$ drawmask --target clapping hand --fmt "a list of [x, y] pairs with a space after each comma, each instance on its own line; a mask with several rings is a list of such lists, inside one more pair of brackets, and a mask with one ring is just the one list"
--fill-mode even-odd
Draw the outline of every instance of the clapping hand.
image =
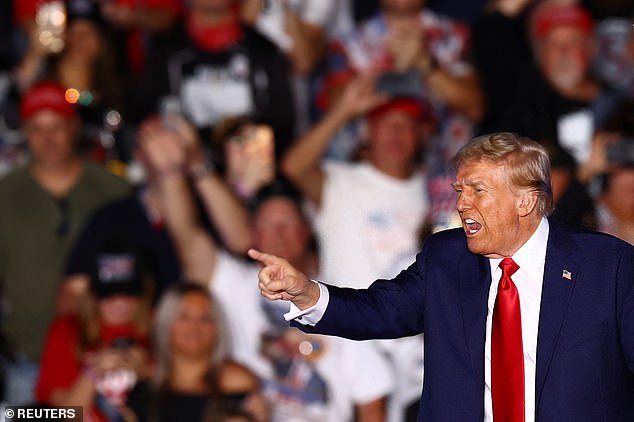
[[418, 22], [405, 24], [403, 23], [396, 24], [391, 27], [386, 42], [386, 46], [392, 57], [393, 61], [393, 70], [400, 72], [404, 72], [416, 68], [418, 62], [422, 60], [430, 60], [430, 55], [425, 40], [422, 25]]

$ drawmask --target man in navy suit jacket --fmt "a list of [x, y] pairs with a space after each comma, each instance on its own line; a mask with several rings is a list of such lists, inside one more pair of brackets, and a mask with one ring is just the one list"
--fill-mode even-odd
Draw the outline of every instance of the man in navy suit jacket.
[[[573, 233], [546, 218], [552, 207], [549, 160], [544, 149], [538, 143], [506, 133], [476, 137], [456, 155], [457, 176], [454, 188], [458, 194], [457, 207], [464, 228], [442, 232], [429, 237], [414, 263], [392, 280], [378, 280], [365, 290], [337, 288], [312, 281], [280, 258], [251, 250], [249, 255], [263, 263], [258, 282], [263, 295], [272, 300], [291, 300], [291, 311], [284, 316], [304, 331], [335, 335], [358, 340], [407, 336], [425, 332], [425, 377], [418, 420], [425, 421], [505, 421], [634, 421], [634, 247], [608, 235], [593, 233]], [[492, 334], [497, 304], [501, 273], [497, 263], [511, 257], [520, 267], [511, 277], [518, 294], [521, 311], [520, 366], [524, 383], [510, 395], [493, 384]], [[499, 416], [500, 394], [510, 397], [519, 394], [521, 409], [514, 417]]]

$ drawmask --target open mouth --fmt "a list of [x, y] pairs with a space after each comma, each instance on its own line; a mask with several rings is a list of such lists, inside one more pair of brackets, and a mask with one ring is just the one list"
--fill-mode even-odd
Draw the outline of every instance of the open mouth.
[[480, 223], [473, 219], [469, 218], [463, 220], [465, 231], [468, 236], [470, 236], [474, 235], [478, 232], [479, 232], [482, 227]]

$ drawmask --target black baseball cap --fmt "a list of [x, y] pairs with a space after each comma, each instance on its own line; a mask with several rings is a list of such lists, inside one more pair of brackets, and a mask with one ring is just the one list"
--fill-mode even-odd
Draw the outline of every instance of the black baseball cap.
[[277, 198], [284, 198], [289, 200], [296, 205], [298, 209], [302, 212], [302, 197], [299, 191], [285, 178], [278, 176], [272, 181], [259, 189], [247, 203], [249, 210], [252, 215], [256, 213], [262, 205], [270, 199]]
[[144, 269], [143, 257], [138, 248], [121, 243], [110, 243], [101, 248], [97, 253], [94, 260], [90, 276], [91, 280], [91, 291], [99, 298], [122, 294], [140, 296], [143, 292], [143, 278], [142, 276]]

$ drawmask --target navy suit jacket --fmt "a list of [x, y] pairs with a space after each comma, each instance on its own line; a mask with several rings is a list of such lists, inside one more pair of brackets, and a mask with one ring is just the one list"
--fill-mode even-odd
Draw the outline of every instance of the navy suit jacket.
[[[595, 233], [571, 233], [551, 220], [546, 256], [538, 333], [536, 379], [536, 421], [607, 422], [634, 421], [634, 247], [611, 236]], [[353, 339], [396, 338], [425, 332], [425, 374], [418, 421], [482, 422], [484, 417], [484, 352], [488, 296], [491, 280], [489, 259], [469, 252], [462, 228], [438, 233], [429, 238], [413, 264], [391, 280], [377, 280], [368, 289], [358, 290], [328, 286], [330, 299], [323, 318], [313, 327], [292, 323], [305, 331], [340, 336]], [[564, 276], [564, 271], [570, 272], [570, 279]]]

